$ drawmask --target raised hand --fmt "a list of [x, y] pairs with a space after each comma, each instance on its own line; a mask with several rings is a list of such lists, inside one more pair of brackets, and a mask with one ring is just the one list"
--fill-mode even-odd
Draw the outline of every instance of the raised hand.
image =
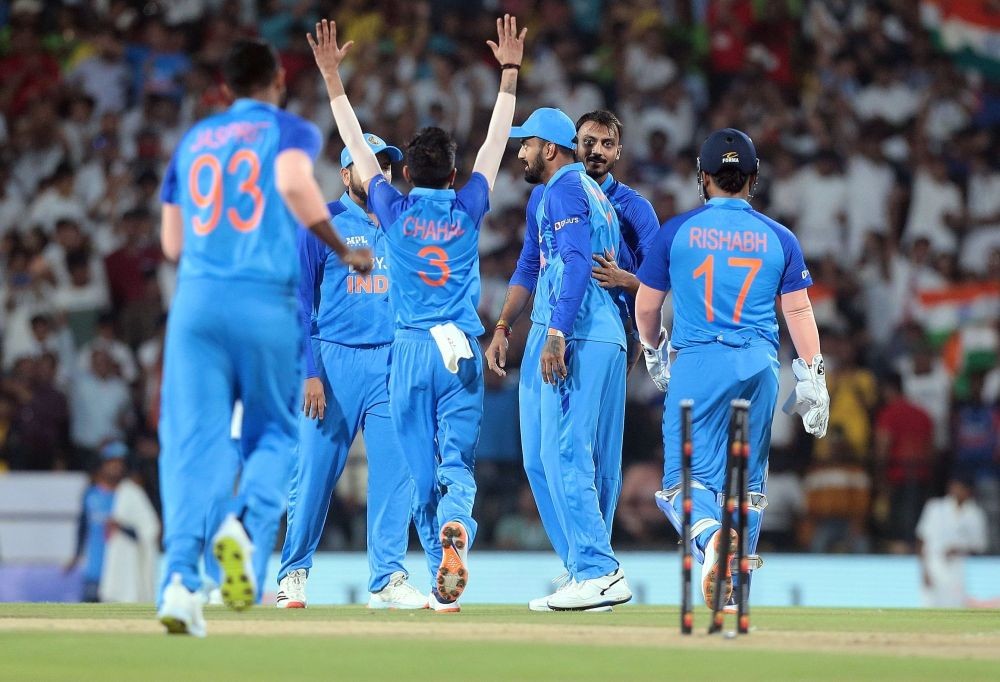
[[337, 43], [337, 31], [335, 22], [324, 19], [316, 24], [316, 38], [307, 33], [307, 39], [313, 51], [315, 61], [325, 79], [336, 71], [355, 42], [349, 41], [340, 48]]
[[498, 42], [486, 41], [500, 65], [520, 65], [523, 58], [524, 39], [528, 28], [523, 28], [518, 35], [516, 17], [505, 14], [503, 19], [497, 18]]

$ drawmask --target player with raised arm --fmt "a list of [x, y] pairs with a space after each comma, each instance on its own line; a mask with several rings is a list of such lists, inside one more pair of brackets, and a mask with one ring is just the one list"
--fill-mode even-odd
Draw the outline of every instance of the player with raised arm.
[[[651, 205], [634, 190], [612, 176], [612, 171], [620, 158], [623, 126], [612, 112], [597, 109], [578, 118], [575, 132], [576, 158], [583, 163], [587, 174], [602, 188], [618, 217], [622, 236], [617, 253], [594, 254], [593, 275], [604, 289], [618, 289], [615, 295], [626, 332], [635, 332], [629, 312], [633, 302], [625, 297], [633, 295], [638, 286], [634, 273], [655, 237], [659, 224]], [[548, 488], [540, 456], [540, 402], [542, 383], [540, 373], [529, 369], [538, 366], [547, 328], [540, 309], [532, 312], [532, 326], [528, 337], [519, 380], [519, 418], [524, 465], [545, 530], [557, 554], [566, 566], [568, 562], [568, 542], [558, 520]], [[486, 355], [489, 368], [501, 376], [505, 375], [506, 355], [511, 328], [525, 309], [537, 283], [540, 264], [537, 213], [545, 188], [540, 184], [533, 190], [527, 206], [525, 239], [516, 269], [511, 278], [503, 308]], [[612, 433], [601, 440], [619, 444], [618, 448], [599, 448], [598, 496], [603, 519], [610, 533], [621, 485], [621, 435]], [[529, 601], [529, 609], [539, 611], [549, 611], [548, 595]], [[614, 429], [622, 425], [616, 419], [601, 420], [606, 428]], [[571, 583], [566, 579], [560, 588], [568, 587]]]
[[472, 513], [476, 487], [472, 469], [483, 409], [482, 359], [476, 337], [484, 331], [476, 312], [480, 291], [478, 244], [480, 224], [489, 207], [489, 197], [505, 148], [514, 111], [517, 76], [522, 58], [526, 28], [518, 32], [515, 18], [508, 15], [497, 21], [498, 42], [487, 41], [502, 70], [500, 89], [485, 142], [478, 153], [469, 182], [460, 190], [451, 189], [455, 178], [455, 144], [448, 133], [438, 128], [421, 129], [405, 148], [404, 176], [414, 187], [407, 196], [395, 190], [382, 175], [344, 90], [338, 68], [352, 43], [337, 46], [335, 23], [325, 20], [316, 26], [316, 37], [308, 37], [326, 84], [336, 122], [368, 194], [368, 209], [379, 219], [395, 274], [390, 292], [396, 329], [392, 348], [389, 387], [391, 415], [416, 485], [414, 518], [422, 537], [434, 530], [441, 543], [428, 551], [429, 569], [437, 576], [428, 601], [437, 611], [459, 611], [458, 599], [469, 581], [467, 554], [477, 532]]
[[[222, 65], [227, 88], [237, 99], [227, 111], [199, 122], [181, 139], [166, 172], [161, 193], [163, 205], [161, 240], [166, 257], [180, 261], [177, 291], [170, 310], [165, 343], [159, 457], [166, 569], [158, 616], [169, 632], [205, 636], [198, 563], [207, 537], [213, 533], [214, 553], [222, 567], [222, 599], [232, 608], [243, 609], [256, 602], [286, 502], [296, 434], [301, 339], [295, 290], [300, 274], [294, 246], [301, 223], [329, 245], [342, 261], [364, 273], [372, 267], [369, 249], [349, 250], [329, 224], [329, 213], [313, 175], [313, 163], [322, 143], [317, 127], [278, 108], [284, 92], [284, 73], [271, 46], [256, 40], [238, 40]], [[239, 399], [244, 407], [239, 457], [231, 457], [230, 423], [234, 402]], [[223, 507], [230, 511], [218, 529], [208, 527], [208, 510]], [[240, 461], [239, 486], [233, 496]]]
[[[728, 419], [732, 399], [750, 400], [750, 434], [748, 548], [753, 555], [759, 536], [762, 513], [766, 505], [766, 476], [771, 424], [778, 393], [778, 328], [774, 304], [777, 296], [798, 356], [792, 367], [798, 383], [789, 408], [801, 413], [807, 432], [821, 438], [825, 433], [830, 409], [819, 337], [806, 288], [813, 284], [796, 237], [786, 228], [754, 210], [748, 202], [759, 171], [754, 143], [743, 132], [727, 128], [712, 133], [701, 147], [697, 168], [705, 205], [666, 222], [639, 272], [640, 287], [636, 299], [636, 317], [651, 376], [666, 393], [663, 421], [665, 462], [662, 489], [655, 500], [679, 533], [681, 520], [680, 463], [681, 431], [679, 402], [693, 399], [692, 522], [692, 554], [703, 562], [702, 589], [706, 604], [712, 607], [718, 551], [731, 553], [739, 539], [733, 529], [730, 538], [721, 538], [722, 492], [726, 474]], [[673, 293], [674, 320], [671, 341], [677, 355], [671, 366], [660, 312], [668, 291]], [[733, 592], [729, 566], [723, 579], [724, 604]]]
[[[369, 566], [369, 608], [417, 609], [427, 606], [427, 595], [409, 584], [403, 563], [407, 547], [414, 484], [390, 419], [387, 385], [390, 346], [393, 336], [392, 311], [389, 301], [390, 273], [384, 238], [367, 209], [367, 197], [348, 149], [341, 153], [341, 178], [347, 189], [338, 201], [329, 204], [334, 226], [347, 242], [373, 249], [375, 267], [365, 276], [340, 263], [326, 246], [301, 233], [298, 246], [302, 272], [299, 288], [300, 312], [306, 340], [304, 396], [299, 422], [299, 444], [288, 507], [286, 532], [278, 578], [277, 608], [305, 608], [306, 583], [328, 514], [331, 496], [346, 464], [350, 447], [358, 432], [363, 432], [368, 463], [367, 540]], [[391, 180], [393, 162], [402, 160], [402, 152], [372, 133], [365, 133], [366, 144], [377, 156], [382, 173]]]

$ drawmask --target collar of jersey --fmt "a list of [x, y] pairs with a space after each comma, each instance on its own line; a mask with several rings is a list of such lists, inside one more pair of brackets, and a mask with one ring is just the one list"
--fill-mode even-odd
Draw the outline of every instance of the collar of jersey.
[[560, 178], [567, 173], [575, 171], [585, 171], [584, 165], [580, 162], [576, 162], [564, 166], [557, 170], [550, 180], [546, 184], [551, 187]]
[[231, 105], [230, 110], [237, 111], [257, 106], [272, 109], [277, 109], [277, 107], [269, 103], [263, 101], [250, 98], [239, 98]]
[[345, 212], [354, 218], [363, 220], [368, 223], [372, 223], [370, 216], [359, 206], [351, 198], [348, 191], [345, 191], [339, 201], [345, 208]]
[[455, 189], [439, 189], [423, 187], [412, 187], [409, 192], [410, 196], [425, 196], [440, 200], [447, 199], [454, 199], [456, 195]]
[[742, 209], [751, 207], [748, 201], [743, 199], [724, 197], [716, 197], [708, 200], [707, 204], [724, 208], [735, 209]]
[[604, 182], [600, 184], [600, 188], [606, 195], [609, 189], [613, 186], [616, 181], [611, 173], [608, 174]]

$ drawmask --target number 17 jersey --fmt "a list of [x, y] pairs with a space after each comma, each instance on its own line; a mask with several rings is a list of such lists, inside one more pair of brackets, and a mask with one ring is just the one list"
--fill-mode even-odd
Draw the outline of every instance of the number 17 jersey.
[[275, 106], [257, 100], [239, 99], [226, 111], [198, 122], [185, 135], [176, 149], [166, 172], [161, 192], [161, 201], [180, 206], [184, 225], [183, 246], [178, 279], [203, 278], [219, 280], [245, 280], [296, 286], [299, 276], [299, 261], [296, 254], [296, 230], [300, 226], [277, 191], [275, 165], [278, 154], [290, 149], [301, 149], [315, 160], [323, 141], [316, 126]]
[[642, 284], [661, 291], [673, 291], [674, 318], [670, 344], [677, 349], [713, 342], [732, 343], [741, 339], [764, 338], [778, 348], [778, 329], [775, 307], [776, 296], [805, 288], [813, 284], [798, 241], [788, 229], [753, 209], [746, 200], [732, 198], [712, 198], [702, 207], [679, 215], [663, 224], [637, 275]]

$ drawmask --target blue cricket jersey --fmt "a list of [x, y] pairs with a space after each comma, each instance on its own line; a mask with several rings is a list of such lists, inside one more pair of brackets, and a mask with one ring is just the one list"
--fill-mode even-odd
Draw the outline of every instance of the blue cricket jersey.
[[652, 205], [634, 189], [616, 179], [609, 173], [600, 186], [619, 219], [621, 239], [616, 255], [616, 260], [620, 268], [635, 274], [652, 245], [660, 226]]
[[85, 580], [95, 582], [100, 580], [103, 568], [103, 561], [106, 545], [105, 527], [108, 520], [110, 520], [114, 502], [115, 491], [95, 484], [86, 489], [83, 500], [83, 509], [85, 528], [85, 558], [82, 573]]
[[289, 149], [301, 149], [315, 159], [321, 147], [322, 138], [316, 126], [275, 106], [253, 99], [239, 99], [226, 111], [196, 123], [185, 135], [176, 149], [166, 172], [161, 190], [161, 201], [181, 206], [184, 227], [183, 246], [178, 279], [201, 278], [224, 280], [248, 280], [296, 286], [299, 276], [299, 261], [294, 256], [298, 223], [286, 206], [276, 188], [275, 162], [280, 153]]
[[676, 349], [725, 340], [734, 333], [739, 336], [758, 335], [778, 347], [778, 327], [775, 309], [775, 296], [806, 288], [813, 284], [798, 241], [788, 229], [753, 209], [746, 200], [714, 197], [703, 206], [675, 217], [664, 224], [638, 273], [639, 280], [647, 286], [662, 291], [674, 291], [674, 316], [671, 343]]
[[619, 222], [616, 213], [596, 182], [587, 175], [581, 162], [561, 167], [545, 185], [536, 213], [539, 241], [539, 274], [532, 315], [532, 320], [562, 331], [567, 338], [615, 343], [625, 347], [625, 337], [618, 310], [611, 294], [600, 287], [592, 277], [593, 254], [616, 250], [620, 240]]
[[[298, 250], [302, 271], [299, 287], [300, 314], [306, 337], [353, 347], [390, 344], [393, 334], [391, 308], [389, 302], [389, 276], [384, 237], [365, 211], [345, 192], [341, 199], [328, 205], [333, 225], [349, 248], [371, 248], [375, 265], [370, 273], [362, 275], [342, 263], [329, 247], [305, 231], [299, 231]], [[307, 347], [305, 354], [306, 378], [319, 376], [311, 346]]]
[[395, 328], [427, 330], [436, 325], [452, 322], [469, 336], [480, 336], [484, 330], [477, 311], [480, 294], [478, 240], [481, 221], [489, 209], [489, 186], [485, 176], [475, 172], [461, 190], [414, 187], [407, 196], [394, 189], [384, 176], [378, 175], [369, 183], [368, 208], [377, 217], [385, 235], [388, 255], [393, 264], [394, 280], [390, 292], [390, 301], [394, 312]]

